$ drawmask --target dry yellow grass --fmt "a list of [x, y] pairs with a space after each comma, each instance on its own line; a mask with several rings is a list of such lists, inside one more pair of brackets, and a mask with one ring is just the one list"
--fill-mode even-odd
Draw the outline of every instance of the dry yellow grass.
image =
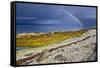
[[48, 45], [54, 43], [59, 42], [63, 40], [68, 39], [72, 37], [77, 37], [82, 35], [85, 31], [86, 30], [80, 30], [82, 31], [68, 32], [56, 32], [52, 34], [50, 33], [37, 36], [33, 36], [31, 35], [25, 36], [18, 38], [16, 38], [16, 46], [22, 47], [23, 46], [27, 46], [36, 47]]

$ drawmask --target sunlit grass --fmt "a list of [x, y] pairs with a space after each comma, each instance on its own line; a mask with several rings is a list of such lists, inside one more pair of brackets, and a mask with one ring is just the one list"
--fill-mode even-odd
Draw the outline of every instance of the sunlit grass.
[[77, 37], [82, 35], [85, 31], [86, 30], [80, 30], [82, 31], [70, 32], [56, 32], [52, 34], [52, 33], [45, 34], [37, 36], [25, 36], [20, 38], [16, 38], [16, 46], [22, 47], [25, 46], [26, 47], [27, 46], [36, 47], [43, 46], [51, 44], [62, 41], [63, 40], [68, 39], [72, 37]]

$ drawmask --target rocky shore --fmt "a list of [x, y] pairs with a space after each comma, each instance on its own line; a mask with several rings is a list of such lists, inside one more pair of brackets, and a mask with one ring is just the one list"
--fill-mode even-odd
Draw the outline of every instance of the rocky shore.
[[38, 64], [42, 64], [55, 63], [59, 63], [70, 62], [74, 62], [89, 61], [95, 61], [96, 59], [96, 30], [94, 29], [90, 29], [88, 30], [79, 37], [75, 37], [63, 40], [63, 41], [56, 43], [46, 46], [38, 48], [30, 48], [22, 50], [17, 51], [16, 58], [16, 64], [19, 65], [27, 65]]

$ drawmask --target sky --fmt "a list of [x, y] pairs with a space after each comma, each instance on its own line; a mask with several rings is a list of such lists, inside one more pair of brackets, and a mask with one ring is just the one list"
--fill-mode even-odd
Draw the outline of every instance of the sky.
[[74, 31], [82, 29], [91, 28], [96, 26], [96, 8], [94, 7], [85, 7], [75, 6], [71, 6], [55, 5], [51, 5], [39, 4], [23, 3], [16, 3], [16, 32], [19, 33], [24, 33], [39, 32], [50, 32], [65, 31]]

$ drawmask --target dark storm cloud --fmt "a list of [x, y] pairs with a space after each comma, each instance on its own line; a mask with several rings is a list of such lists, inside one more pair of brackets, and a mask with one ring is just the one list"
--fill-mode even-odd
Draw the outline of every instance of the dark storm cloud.
[[59, 31], [70, 31], [84, 28], [91, 27], [96, 25], [96, 8], [88, 7], [84, 7], [68, 6], [62, 6], [50, 5], [34, 4], [18, 3], [17, 2], [16, 9], [16, 20], [17, 32], [34, 32], [34, 31], [38, 32], [42, 31], [41, 32]]

